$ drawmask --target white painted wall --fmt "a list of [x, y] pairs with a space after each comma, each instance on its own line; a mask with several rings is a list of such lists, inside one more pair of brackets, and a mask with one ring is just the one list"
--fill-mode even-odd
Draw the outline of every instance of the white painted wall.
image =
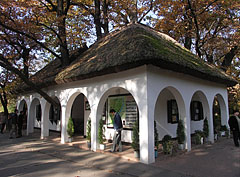
[[[191, 150], [191, 145], [190, 134], [193, 130], [198, 128], [199, 125], [191, 122], [190, 117], [190, 103], [193, 98], [194, 93], [200, 90], [206, 97], [206, 101], [209, 106], [210, 131], [213, 135], [212, 119], [212, 106], [215, 94], [221, 95], [224, 102], [227, 103], [227, 94], [226, 87], [222, 85], [188, 76], [170, 71], [161, 69], [150, 65], [151, 66], [144, 66], [122, 72], [74, 82], [47, 88], [45, 91], [52, 96], [56, 96], [61, 103], [62, 119], [61, 142], [64, 143], [68, 141], [66, 130], [68, 118], [70, 117], [72, 105], [75, 99], [80, 93], [84, 94], [90, 105], [92, 111], [84, 112], [85, 128], [86, 126], [87, 118], [90, 117], [92, 126], [91, 139], [91, 147], [94, 151], [98, 149], [97, 131], [99, 119], [101, 118], [103, 107], [106, 100], [109, 95], [119, 94], [124, 90], [132, 94], [139, 108], [140, 132], [140, 145], [141, 155], [140, 160], [144, 163], [151, 163], [155, 161], [154, 156], [154, 148], [153, 123], [154, 119], [158, 120], [159, 140], [167, 131], [175, 137], [176, 128], [176, 124], [167, 125], [167, 117], [166, 100], [173, 97], [176, 99], [179, 107], [180, 117], [184, 120], [187, 136], [187, 140], [185, 144], [188, 150]], [[28, 126], [31, 127], [32, 116], [31, 116], [33, 111], [31, 106], [33, 98], [40, 98], [39, 94], [27, 94], [19, 97], [19, 103], [21, 99], [27, 100], [29, 112], [30, 112], [28, 119]], [[131, 131], [127, 131], [123, 130], [123, 140], [131, 143]], [[228, 109], [227, 105], [222, 105], [226, 107], [223, 116], [226, 120], [222, 122], [227, 122]], [[112, 133], [112, 129], [106, 129], [106, 136], [110, 136]], [[41, 131], [48, 131], [47, 128]], [[28, 132], [31, 132], [31, 128], [29, 128]], [[49, 128], [55, 128], [50, 125]], [[212, 134], [209, 139], [213, 138]], [[162, 91], [166, 88], [166, 91]]]

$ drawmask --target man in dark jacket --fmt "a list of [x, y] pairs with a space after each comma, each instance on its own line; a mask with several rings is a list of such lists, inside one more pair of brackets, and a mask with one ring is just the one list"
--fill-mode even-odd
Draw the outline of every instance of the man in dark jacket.
[[123, 127], [121, 117], [113, 108], [112, 110], [111, 108], [110, 113], [112, 116], [113, 118], [114, 116], [113, 122], [114, 130], [113, 145], [111, 152], [115, 152], [116, 150], [116, 145], [118, 145], [119, 149], [118, 149], [120, 153], [122, 150], [121, 136], [121, 132]]
[[239, 147], [240, 133], [240, 124], [239, 111], [237, 110], [235, 110], [233, 115], [230, 117], [228, 122], [230, 127], [231, 132], [232, 130], [233, 136], [234, 143], [236, 147]]
[[13, 135], [14, 133], [16, 138], [17, 130], [17, 124], [18, 114], [17, 116], [18, 111], [19, 110], [15, 109], [15, 112], [10, 114], [9, 117], [9, 121], [11, 125], [11, 127], [9, 137], [11, 140], [13, 137]]
[[20, 116], [19, 114], [17, 123], [18, 127], [18, 134], [17, 138], [23, 137], [22, 136], [22, 128], [23, 124], [24, 112], [22, 111], [20, 111]]

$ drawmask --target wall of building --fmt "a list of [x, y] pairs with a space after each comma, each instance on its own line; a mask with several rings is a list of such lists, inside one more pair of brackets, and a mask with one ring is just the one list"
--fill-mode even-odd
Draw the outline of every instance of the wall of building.
[[[166, 105], [166, 100], [176, 98], [179, 108], [180, 118], [184, 120], [184, 124], [187, 136], [187, 140], [185, 145], [188, 150], [191, 150], [190, 134], [200, 126], [201, 122], [197, 124], [190, 121], [190, 103], [192, 99], [200, 99], [193, 95], [199, 91], [205, 96], [205, 100], [209, 109], [204, 113], [209, 116], [210, 130], [211, 133], [210, 138], [213, 142], [212, 107], [214, 96], [220, 95], [227, 104], [227, 93], [226, 88], [222, 85], [214, 83], [166, 70], [160, 69], [154, 66], [148, 65], [122, 72], [69, 83], [52, 87], [45, 89], [48, 94], [52, 96], [56, 96], [60, 102], [62, 110], [61, 115], [62, 119], [61, 136], [61, 142], [64, 143], [68, 141], [68, 137], [66, 131], [67, 123], [70, 116], [73, 103], [77, 96], [82, 93], [90, 105], [90, 111], [84, 111], [84, 126], [86, 127], [87, 118], [90, 118], [92, 127], [91, 138], [92, 150], [98, 149], [97, 131], [99, 119], [102, 117], [103, 108], [108, 96], [123, 93], [130, 93], [134, 98], [138, 106], [139, 110], [140, 142], [141, 161], [145, 163], [150, 163], [154, 162], [154, 132], [153, 121], [156, 120], [160, 139], [167, 133], [168, 133], [175, 137], [177, 124], [168, 124], [166, 121], [167, 116]], [[42, 106], [42, 118], [41, 125], [42, 131], [41, 136], [48, 136], [48, 132], [51, 126], [49, 126], [47, 113], [43, 113], [49, 111], [49, 104], [37, 94], [27, 94], [19, 97], [19, 104], [22, 99], [27, 100], [28, 110], [31, 114], [28, 115], [28, 133], [32, 132], [32, 124], [31, 122], [33, 118], [32, 102], [34, 98], [38, 98]], [[127, 142], [131, 142], [131, 136], [132, 132], [128, 130], [123, 130], [123, 140]], [[113, 135], [113, 129], [106, 128], [106, 137], [109, 138]], [[228, 112], [226, 104], [225, 107], [225, 113], [223, 114], [224, 122], [226, 123]]]

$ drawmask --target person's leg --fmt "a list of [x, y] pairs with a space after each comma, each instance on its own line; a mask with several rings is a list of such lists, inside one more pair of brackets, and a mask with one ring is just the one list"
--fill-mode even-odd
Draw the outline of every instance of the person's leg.
[[113, 145], [111, 151], [114, 152], [115, 152], [117, 140], [117, 134], [115, 130], [114, 132], [113, 141]]
[[121, 131], [118, 132], [119, 136], [118, 142], [119, 148], [119, 152], [122, 152], [122, 146], [121, 135]]
[[15, 128], [14, 125], [12, 125], [10, 130], [9, 137], [10, 139], [13, 138], [13, 133]]
[[239, 147], [239, 141], [238, 143], [239, 136], [239, 132], [237, 131], [233, 131], [233, 135], [234, 145], [237, 147]]
[[1, 133], [3, 133], [6, 123], [3, 123], [1, 129]]
[[17, 135], [18, 138], [22, 136], [22, 127], [19, 123], [18, 128], [18, 137]]

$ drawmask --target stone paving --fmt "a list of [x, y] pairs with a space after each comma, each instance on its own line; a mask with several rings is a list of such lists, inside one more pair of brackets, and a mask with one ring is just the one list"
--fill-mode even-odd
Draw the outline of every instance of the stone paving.
[[57, 141], [59, 137], [51, 136], [47, 139], [43, 140], [39, 139], [39, 133], [30, 134], [30, 136], [23, 136], [22, 138], [12, 139], [8, 139], [8, 133], [0, 134], [0, 177], [17, 176], [31, 177], [33, 176], [54, 177], [69, 176], [76, 177], [80, 176], [83, 177], [96, 176], [100, 177], [129, 176], [144, 176], [183, 177], [240, 177], [240, 149], [233, 146], [232, 139], [223, 138], [213, 144], [195, 146], [191, 152], [178, 153], [173, 156], [167, 155], [163, 155], [160, 153], [155, 163], [148, 165], [137, 162], [118, 154], [102, 153], [81, 149], [77, 146], [73, 144], [61, 144]]

